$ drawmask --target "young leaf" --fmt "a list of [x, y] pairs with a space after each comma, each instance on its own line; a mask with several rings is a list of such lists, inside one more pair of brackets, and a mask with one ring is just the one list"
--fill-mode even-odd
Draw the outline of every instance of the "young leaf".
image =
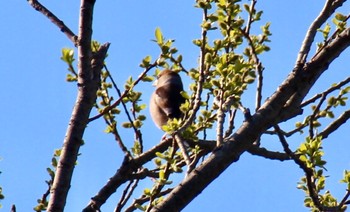
[[163, 43], [163, 36], [161, 31], [159, 27], [157, 27], [155, 31], [155, 35], [157, 43], [160, 45], [164, 44]]

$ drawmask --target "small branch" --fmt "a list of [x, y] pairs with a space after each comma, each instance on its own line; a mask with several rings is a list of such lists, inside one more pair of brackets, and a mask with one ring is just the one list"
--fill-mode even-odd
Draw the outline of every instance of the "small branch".
[[[125, 114], [126, 114], [129, 121], [134, 130], [135, 134], [137, 135], [137, 139], [139, 139], [141, 147], [141, 153], [143, 150], [143, 146], [142, 135], [140, 131], [136, 128], [132, 119], [127, 108], [125, 103], [122, 101], [121, 101]], [[106, 65], [104, 65], [104, 67], [110, 79], [115, 90], [116, 90], [119, 97], [119, 100], [122, 96], [121, 92], [120, 90], [115, 82]], [[124, 153], [125, 152], [128, 152], [130, 156], [131, 156], [130, 152], [125, 148], [123, 148]], [[121, 140], [121, 138], [118, 134], [118, 141], [122, 143]], [[124, 144], [122, 146], [126, 147], [124, 145]]]
[[224, 91], [221, 89], [220, 88], [219, 94], [218, 107], [219, 107], [217, 111], [217, 117], [216, 115], [217, 121], [216, 138], [217, 144], [215, 145], [220, 146], [223, 142], [223, 127], [225, 119], [225, 114], [223, 106], [223, 102], [225, 101], [223, 95]]
[[157, 66], [157, 63], [153, 63], [139, 75], [138, 79], [134, 81], [134, 82], [130, 87], [130, 88], [126, 90], [121, 94], [120, 98], [113, 103], [113, 104], [108, 107], [107, 107], [99, 114], [95, 116], [90, 118], [89, 121], [90, 122], [95, 120], [101, 117], [112, 109], [119, 105], [122, 100], [128, 93], [134, 87], [140, 82], [147, 73], [149, 71], [153, 68]]
[[347, 201], [350, 196], [350, 190], [347, 190], [347, 191], [344, 197], [341, 202], [340, 201], [338, 208], [339, 206], [339, 212], [341, 208], [345, 205]]
[[13, 205], [11, 207], [11, 212], [16, 212], [16, 207], [17, 206]]
[[[136, 209], [135, 205], [137, 204], [141, 205], [147, 202], [148, 201], [150, 201], [150, 198], [146, 196], [143, 195], [139, 198], [134, 200], [130, 207], [125, 210], [125, 212], [131, 212], [135, 210], [136, 210]], [[171, 192], [174, 189], [170, 188], [169, 189], [162, 191], [157, 195], [159, 196], [164, 196]]]
[[[169, 161], [168, 160], [163, 170], [164, 172], [164, 178], [162, 179], [159, 177], [158, 176], [158, 180], [156, 180], [155, 184], [152, 189], [152, 193], [150, 197], [150, 200], [146, 209], [145, 212], [149, 212], [153, 207], [155, 204], [154, 200], [155, 201], [158, 196], [159, 198], [159, 194], [166, 184], [164, 183], [168, 180], [171, 173], [170, 166], [171, 168], [171, 162]], [[171, 160], [172, 158], [173, 160], [176, 153], [175, 142], [176, 142], [174, 137], [172, 146], [175, 147], [171, 149], [170, 156]]]
[[[209, 109], [209, 102], [210, 98], [210, 94], [208, 91], [207, 96], [205, 103], [206, 102], [205, 110], [208, 111]], [[203, 140], [206, 140], [207, 136], [207, 128], [204, 128], [203, 131]]]
[[300, 160], [298, 156], [294, 154], [289, 147], [288, 143], [283, 135], [280, 130], [279, 126], [275, 124], [274, 128], [284, 149], [284, 150], [304, 172], [306, 176], [308, 191], [309, 191], [309, 195], [311, 198], [316, 207], [319, 209], [323, 208], [318, 197], [318, 192], [317, 194], [316, 186], [313, 179], [313, 171], [312, 169], [307, 167], [307, 166], [304, 162]]
[[175, 134], [173, 137], [173, 138], [176, 142], [176, 143], [179, 147], [183, 157], [186, 163], [186, 164], [188, 167], [187, 173], [191, 172], [193, 168], [191, 165], [191, 160], [188, 154], [185, 146], [183, 140], [179, 134]]
[[226, 131], [225, 132], [224, 138], [227, 138], [232, 135], [233, 131], [235, 127], [234, 122], [236, 115], [237, 109], [233, 109], [235, 110], [230, 110], [229, 114], [228, 123], [228, 127]]
[[267, 150], [266, 148], [255, 146], [257, 145], [252, 145], [247, 151], [251, 154], [256, 156], [260, 156], [265, 158], [268, 159], [273, 160], [277, 160], [282, 161], [291, 160], [290, 156], [288, 154], [280, 152]]
[[310, 138], [314, 138], [314, 121], [318, 119], [317, 115], [319, 112], [322, 105], [326, 99], [326, 96], [322, 96], [319, 102], [313, 112], [313, 114], [311, 114], [309, 122], [309, 134]]
[[138, 180], [135, 181], [135, 183], [132, 179], [124, 190], [123, 193], [123, 194], [116, 208], [115, 207], [115, 212], [119, 212], [125, 205], [130, 198], [133, 192], [137, 186], [138, 184]]
[[[245, 32], [246, 34], [250, 34], [250, 30], [252, 22], [253, 19], [252, 14], [249, 14], [248, 22], [247, 23], [245, 28]], [[257, 0], [252, 0], [251, 3], [250, 7], [250, 11], [253, 11], [255, 8], [255, 6], [257, 2]]]
[[256, 101], [256, 105], [255, 109], [256, 111], [260, 108], [262, 101], [262, 96], [263, 78], [263, 74], [264, 68], [258, 56], [254, 47], [254, 44], [249, 34], [245, 31], [241, 29], [240, 30], [243, 35], [247, 40], [249, 44], [250, 48], [252, 52], [252, 57], [254, 61], [257, 74], [258, 81], [257, 82]]
[[318, 99], [322, 97], [322, 96], [326, 96], [332, 92], [339, 89], [349, 83], [350, 83], [350, 77], [349, 77], [344, 80], [338, 83], [337, 85], [333, 86], [332, 86], [327, 90], [314, 96], [311, 98], [301, 103], [301, 107], [304, 107], [314, 102]]
[[[199, 79], [197, 83], [197, 88], [196, 93], [194, 99], [194, 103], [188, 117], [184, 117], [186, 118], [183, 125], [178, 130], [179, 133], [183, 131], [185, 129], [194, 121], [196, 117], [196, 113], [197, 113], [201, 105], [201, 95], [203, 90], [203, 86], [205, 79], [205, 74], [206, 70], [210, 67], [206, 67], [205, 62], [206, 47], [207, 43], [206, 44], [207, 38], [206, 40], [207, 35], [207, 31], [206, 29], [202, 29], [202, 33], [201, 37], [202, 43], [200, 50], [201, 50], [200, 56]], [[208, 19], [207, 13], [207, 9], [204, 9], [203, 17], [203, 21]]]
[[334, 12], [337, 8], [341, 6], [346, 0], [327, 0], [322, 10], [318, 16], [313, 22], [309, 28], [302, 44], [300, 51], [299, 51], [297, 60], [294, 69], [297, 70], [302, 67], [305, 63], [313, 42], [318, 29], [323, 25]]
[[78, 46], [78, 37], [65, 25], [63, 21], [62, 21], [49, 10], [36, 0], [28, 0], [29, 4], [36, 10], [41, 13], [45, 16], [55, 25], [71, 40], [75, 46]]
[[[121, 102], [124, 109], [125, 114], [126, 114], [129, 121], [132, 127], [133, 128], [136, 135], [136, 139], [139, 139], [141, 146], [141, 153], [143, 150], [143, 144], [141, 131], [136, 128], [132, 119], [127, 108], [125, 103], [122, 100]], [[116, 90], [119, 97], [120, 99], [122, 95], [120, 90], [115, 82], [106, 65], [104, 65], [104, 67], [110, 79], [115, 90]]]
[[319, 133], [319, 136], [322, 136], [323, 139], [327, 138], [329, 135], [335, 131], [347, 121], [350, 117], [350, 110], [348, 110], [343, 113], [333, 122], [326, 127], [323, 131]]
[[151, 149], [137, 157], [133, 159], [129, 159], [128, 157], [125, 157], [124, 161], [121, 166], [118, 170], [100, 190], [95, 196], [91, 198], [91, 200], [87, 206], [83, 211], [86, 212], [94, 212], [100, 208], [106, 201], [117, 189], [121, 185], [129, 180], [129, 176], [140, 167], [144, 164], [150, 161], [156, 157], [156, 152], [162, 152], [166, 150], [172, 143], [172, 139], [166, 139]]

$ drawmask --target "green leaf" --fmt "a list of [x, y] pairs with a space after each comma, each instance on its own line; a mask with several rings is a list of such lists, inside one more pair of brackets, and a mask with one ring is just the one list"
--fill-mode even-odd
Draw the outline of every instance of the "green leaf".
[[343, 22], [344, 21], [346, 21], [346, 16], [340, 13], [337, 13], [335, 16], [336, 19]]
[[151, 194], [151, 190], [149, 188], [145, 188], [144, 190], [144, 194], [148, 196], [152, 195]]
[[141, 62], [140, 67], [145, 68], [147, 68], [150, 64], [151, 60], [151, 56], [147, 56], [142, 60], [142, 64]]
[[127, 128], [131, 128], [132, 126], [130, 122], [124, 122], [123, 124], [122, 122], [122, 127]]
[[163, 43], [163, 36], [161, 31], [159, 27], [157, 27], [155, 31], [155, 35], [157, 43], [160, 45], [164, 44]]
[[69, 48], [64, 48], [62, 49], [62, 53], [61, 60], [62, 60], [68, 64], [71, 65], [75, 59], [74, 58], [74, 50]]
[[164, 180], [165, 178], [165, 174], [164, 170], [160, 170], [159, 173], [159, 178], [160, 180]]
[[304, 162], [306, 162], [308, 160], [306, 156], [304, 155], [300, 155], [299, 159]]
[[154, 77], [145, 75], [142, 79], [143, 82], [152, 82], [154, 79]]
[[190, 97], [187, 92], [183, 91], [180, 92], [180, 93], [182, 97], [184, 97], [186, 99], [190, 99]]

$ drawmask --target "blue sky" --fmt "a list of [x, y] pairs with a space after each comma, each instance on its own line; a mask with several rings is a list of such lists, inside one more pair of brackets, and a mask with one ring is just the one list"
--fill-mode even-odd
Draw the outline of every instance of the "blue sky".
[[[0, 185], [6, 198], [1, 203], [4, 211], [9, 211], [11, 204], [16, 204], [18, 211], [29, 211], [36, 205], [36, 201], [46, 190], [45, 182], [48, 178], [46, 167], [50, 166], [50, 161], [54, 150], [61, 147], [76, 95], [76, 85], [65, 81], [68, 67], [60, 60], [62, 47], [73, 47], [72, 43], [45, 17], [33, 9], [26, 1], [13, 0], [1, 2], [0, 20], [2, 24], [0, 60], [0, 83], [3, 102], [0, 106], [2, 112], [0, 120], [1, 125], [0, 146]], [[155, 27], [161, 27], [164, 37], [176, 39], [175, 45], [183, 55], [185, 68], [196, 67], [199, 53], [191, 41], [200, 36], [201, 11], [193, 7], [194, 1], [159, 0], [151, 1], [107, 1], [96, 1], [94, 21], [93, 39], [111, 43], [107, 64], [119, 86], [131, 75], [136, 78], [142, 70], [138, 65], [147, 54], [155, 58], [160, 53], [153, 41]], [[308, 211], [303, 205], [304, 193], [296, 188], [296, 183], [303, 174], [293, 162], [270, 161], [247, 154], [244, 155], [194, 200], [184, 211], [227, 211]], [[272, 40], [271, 51], [261, 57], [265, 67], [264, 99], [275, 90], [292, 69], [299, 49], [307, 28], [323, 6], [323, 1], [288, 0], [290, 1], [262, 1], [257, 4], [257, 9], [264, 10], [262, 25], [266, 22], [271, 22]], [[89, 124], [84, 138], [85, 142], [74, 173], [71, 190], [67, 200], [66, 211], [80, 211], [115, 172], [121, 163], [122, 154], [112, 136], [104, 134], [104, 120], [99, 120]], [[345, 145], [349, 143], [340, 132], [330, 138], [325, 145], [326, 157], [329, 161], [328, 169], [331, 176], [328, 184], [337, 197], [343, 195], [345, 186], [337, 184], [342, 176], [343, 169], [350, 169], [350, 157]], [[43, 1], [42, 3], [61, 19], [76, 33], [78, 28], [79, 1]], [[337, 62], [330, 67], [331, 71], [321, 78], [320, 82], [310, 95], [349, 75], [349, 59], [349, 50]], [[163, 133], [151, 123], [148, 109], [145, 113], [148, 119], [143, 129], [145, 148], [149, 148], [158, 143]], [[121, 189], [102, 207], [102, 211], [112, 211], [119, 199]], [[144, 91], [143, 99], [146, 104], [152, 90], [151, 83], [145, 83], [135, 88]], [[273, 149], [282, 150], [275, 138], [265, 136], [263, 144]], [[248, 95], [244, 97], [246, 105], [254, 107], [253, 96]], [[122, 131], [123, 139], [132, 138], [132, 131]], [[290, 141], [292, 147], [297, 147], [302, 141], [298, 138]], [[349, 4], [345, 4], [341, 11], [349, 12]], [[153, 183], [147, 180], [143, 185], [150, 187]], [[132, 145], [132, 139], [125, 144]], [[260, 30], [257, 24], [255, 29]], [[190, 82], [184, 79], [185, 84]]]

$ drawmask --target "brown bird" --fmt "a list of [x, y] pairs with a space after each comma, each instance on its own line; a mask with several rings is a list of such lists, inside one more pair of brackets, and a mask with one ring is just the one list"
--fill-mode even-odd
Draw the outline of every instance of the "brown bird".
[[181, 118], [182, 114], [180, 110], [180, 105], [185, 102], [185, 100], [180, 93], [183, 89], [183, 86], [181, 78], [179, 74], [173, 71], [169, 70], [164, 70], [158, 74], [156, 82], [153, 84], [156, 86], [156, 90], [153, 93], [150, 100], [150, 113], [153, 120], [156, 125], [161, 129], [162, 126], [167, 124], [167, 120], [174, 118]]

